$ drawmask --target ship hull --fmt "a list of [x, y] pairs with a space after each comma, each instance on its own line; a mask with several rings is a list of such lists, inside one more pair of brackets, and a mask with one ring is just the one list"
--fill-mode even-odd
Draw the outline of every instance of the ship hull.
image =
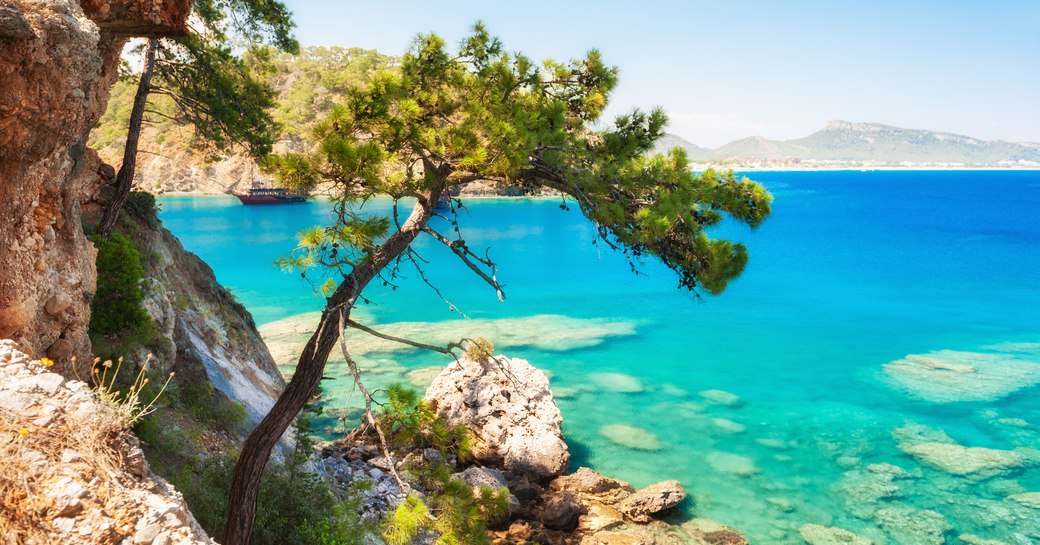
[[235, 194], [242, 204], [249, 205], [261, 205], [284, 204], [296, 204], [306, 202], [306, 198], [301, 196], [272, 196], [270, 195], [256, 196], [243, 195]]

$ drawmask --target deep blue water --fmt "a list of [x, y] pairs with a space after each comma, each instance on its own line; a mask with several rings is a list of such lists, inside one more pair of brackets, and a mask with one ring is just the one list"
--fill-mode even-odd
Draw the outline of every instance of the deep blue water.
[[[896, 172], [758, 172], [751, 176], [774, 192], [774, 214], [756, 231], [729, 224], [714, 234], [746, 242], [751, 255], [747, 271], [718, 298], [678, 292], [673, 274], [650, 260], [635, 277], [623, 257], [593, 242], [594, 229], [576, 210], [561, 212], [558, 200], [470, 200], [459, 222], [472, 248], [490, 248], [508, 297], [504, 304], [449, 253], [428, 239], [416, 245], [429, 277], [472, 321], [465, 326], [490, 338], [503, 354], [525, 358], [551, 373], [576, 461], [638, 485], [679, 478], [693, 495], [689, 511], [744, 529], [756, 544], [802, 543], [797, 530], [805, 523], [841, 526], [882, 543], [943, 543], [906, 530], [929, 509], [945, 519], [948, 544], [968, 533], [1015, 544], [1040, 543], [1040, 512], [1010, 497], [1040, 490], [1040, 473], [1032, 449], [1040, 449], [1040, 402], [1034, 373], [1040, 360], [1040, 334], [1040, 172], [1014, 171]], [[201, 255], [274, 338], [302, 314], [320, 309], [323, 302], [300, 277], [278, 271], [271, 262], [292, 249], [297, 231], [329, 220], [326, 203], [273, 207], [247, 207], [225, 197], [164, 197], [161, 218], [189, 249]], [[905, 356], [941, 350], [988, 353], [1018, 366], [1022, 388], [983, 401], [939, 403], [892, 386], [881, 366]], [[366, 292], [365, 320], [387, 330], [431, 337], [462, 330], [461, 320], [407, 267], [396, 291], [377, 285]], [[952, 475], [900, 450], [892, 432], [910, 423], [940, 429], [959, 445], [1017, 452], [1021, 463], [994, 474]], [[357, 339], [375, 387], [402, 380], [428, 384], [428, 368], [445, 362], [428, 354], [388, 349]], [[324, 386], [333, 407], [359, 402], [335, 361]], [[658, 450], [633, 450], [618, 436], [618, 424], [644, 429], [659, 438]], [[866, 466], [883, 462], [898, 465], [914, 475], [884, 482]], [[742, 402], [735, 407], [708, 403], [698, 392], [711, 389], [734, 393]], [[390, 201], [376, 201], [365, 208], [385, 214]]]

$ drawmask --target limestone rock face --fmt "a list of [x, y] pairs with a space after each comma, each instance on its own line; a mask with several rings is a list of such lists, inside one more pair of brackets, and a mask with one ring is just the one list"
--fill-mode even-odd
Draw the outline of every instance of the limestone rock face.
[[213, 543], [193, 518], [180, 494], [164, 481], [152, 475], [118, 405], [98, 400], [90, 386], [77, 380], [67, 380], [20, 352], [11, 340], [0, 340], [0, 435], [15, 439], [0, 441], [0, 489], [21, 491], [0, 497], [0, 525], [7, 533], [0, 536], [3, 543], [24, 543], [74, 545], [117, 543], [188, 545]]
[[678, 481], [672, 480], [651, 485], [635, 492], [617, 504], [617, 508], [630, 519], [637, 522], [647, 522], [651, 520], [651, 516], [676, 506], [687, 497], [686, 492]]
[[248, 311], [218, 283], [211, 268], [195, 255], [185, 250], [177, 238], [163, 227], [140, 224], [136, 230], [139, 245], [149, 249], [152, 257], [144, 264], [145, 296], [143, 303], [156, 326], [162, 346], [158, 360], [164, 371], [171, 370], [196, 382], [206, 381], [227, 398], [241, 404], [247, 411], [246, 429], [253, 429], [273, 405], [284, 386], [284, 382]]
[[441, 372], [426, 392], [425, 399], [452, 423], [465, 425], [476, 437], [475, 458], [479, 463], [501, 468], [509, 472], [523, 474], [537, 480], [546, 480], [565, 471], [569, 462], [569, 452], [561, 431], [562, 417], [549, 388], [549, 382], [544, 374], [524, 360], [497, 356], [485, 362], [477, 362], [464, 357]]
[[[105, 110], [110, 86], [118, 75], [119, 54], [127, 36], [167, 34], [173, 26], [183, 28], [189, 4], [188, 0], [156, 0], [90, 1], [86, 13], [77, 0], [5, 0], [0, 3], [0, 150], [0, 220], [0, 338], [14, 339], [21, 348], [34, 355], [52, 354], [65, 360], [73, 355], [85, 358], [90, 354], [86, 330], [89, 319], [89, 301], [96, 287], [95, 249], [83, 234], [81, 205], [93, 199], [103, 179], [98, 158], [84, 146], [88, 132]], [[127, 23], [117, 28], [104, 28], [104, 13], [121, 13]], [[66, 308], [45, 307], [55, 296], [68, 298]], [[102, 20], [101, 29], [92, 17]]]

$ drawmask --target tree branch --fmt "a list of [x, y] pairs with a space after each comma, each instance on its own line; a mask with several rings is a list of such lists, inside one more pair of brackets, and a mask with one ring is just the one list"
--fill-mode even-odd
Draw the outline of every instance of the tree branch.
[[[491, 260], [482, 258], [474, 254], [465, 246], [464, 241], [458, 240], [454, 242], [448, 239], [438, 232], [427, 226], [423, 226], [422, 230], [427, 233], [450, 249], [476, 274], [480, 277], [495, 290], [500, 303], [505, 301], [505, 295], [502, 287], [495, 277], [496, 268]], [[489, 275], [479, 268], [476, 263], [470, 260], [470, 256], [491, 268], [491, 275]]]

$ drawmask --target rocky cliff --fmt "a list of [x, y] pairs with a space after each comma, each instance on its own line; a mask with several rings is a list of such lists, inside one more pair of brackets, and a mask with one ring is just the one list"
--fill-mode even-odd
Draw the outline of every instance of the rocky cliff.
[[64, 366], [70, 356], [89, 357], [89, 342], [86, 331], [89, 320], [89, 300], [95, 289], [94, 249], [82, 231], [82, 205], [96, 196], [102, 178], [98, 172], [99, 161], [86, 149], [87, 134], [106, 108], [110, 87], [117, 76], [118, 59], [126, 38], [137, 35], [182, 35], [191, 0], [91, 0], [81, 3], [71, 0], [0, 0], [0, 150], [0, 220], [0, 338], [12, 338], [29, 354], [50, 356]]
[[183, 545], [212, 543], [190, 513], [180, 494], [150, 472], [137, 440], [128, 428], [135, 407], [98, 398], [90, 385], [49, 372], [50, 361], [31, 360], [9, 341], [0, 341], [0, 460], [0, 539], [11, 544], [114, 544], [118, 543]]

